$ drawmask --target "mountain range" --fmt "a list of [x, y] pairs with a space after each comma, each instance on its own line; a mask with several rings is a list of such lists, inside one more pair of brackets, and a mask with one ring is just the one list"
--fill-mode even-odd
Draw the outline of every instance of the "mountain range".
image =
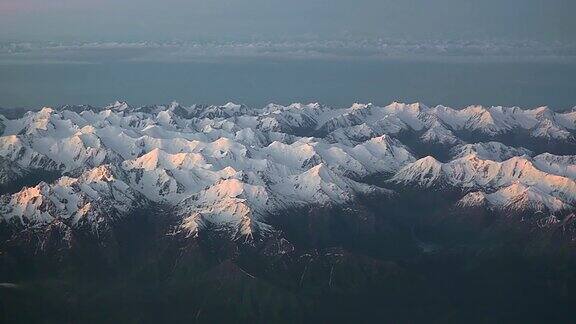
[[[358, 255], [427, 255], [456, 248], [477, 251], [509, 249], [511, 240], [522, 254], [549, 253], [568, 250], [573, 255], [576, 231], [576, 109], [559, 113], [544, 107], [533, 109], [473, 106], [457, 109], [443, 106], [429, 107], [420, 103], [387, 105], [355, 104], [348, 108], [334, 108], [319, 104], [268, 105], [259, 109], [236, 104], [183, 106], [177, 103], [138, 107], [120, 101], [105, 107], [71, 106], [0, 116], [0, 260], [5, 276], [15, 276], [23, 265], [39, 262], [49, 270], [90, 257], [114, 267], [126, 252], [134, 253], [161, 239], [163, 252], [142, 252], [171, 257], [170, 265], [187, 258], [172, 255], [200, 244], [220, 258], [242, 259], [244, 248], [269, 261], [284, 256], [309, 258], [311, 249], [323, 251], [322, 259], [334, 268], [348, 253], [326, 250], [337, 246]], [[331, 272], [329, 286], [334, 285]]]

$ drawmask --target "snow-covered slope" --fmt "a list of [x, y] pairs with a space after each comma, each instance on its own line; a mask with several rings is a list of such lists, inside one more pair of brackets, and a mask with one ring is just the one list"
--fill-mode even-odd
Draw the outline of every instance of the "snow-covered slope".
[[528, 133], [531, 138], [568, 141], [574, 140], [574, 132], [576, 128], [576, 120], [574, 112], [556, 113], [546, 107], [529, 110], [525, 110], [518, 108], [472, 106], [459, 110], [443, 106], [431, 107], [418, 103], [414, 104], [396, 103], [383, 107], [356, 104], [349, 108], [326, 114], [330, 118], [319, 118], [320, 123], [316, 128], [323, 133], [330, 133], [328, 137], [339, 138], [346, 136], [353, 140], [367, 135], [396, 134], [406, 131], [414, 131], [423, 133], [421, 139], [425, 142], [453, 145], [464, 143], [456, 134], [461, 133], [477, 133], [488, 137], [515, 133], [521, 131]]
[[143, 202], [137, 193], [125, 183], [116, 177], [114, 167], [103, 165], [85, 172], [77, 178], [63, 177], [52, 184], [42, 182], [33, 187], [25, 188], [19, 192], [12, 195], [4, 196], [0, 199], [0, 212], [6, 221], [31, 226], [41, 226], [57, 220], [63, 220], [69, 224], [74, 225], [80, 222], [86, 223], [90, 226], [97, 228], [102, 219], [113, 219], [129, 212]]
[[18, 165], [11, 161], [4, 158], [0, 158], [0, 186], [9, 184], [13, 182], [18, 180], [20, 177], [24, 175], [24, 171]]
[[493, 209], [498, 209], [506, 211], [512, 211], [523, 212], [527, 211], [536, 212], [548, 212], [555, 213], [574, 209], [573, 205], [569, 204], [547, 192], [546, 192], [535, 186], [527, 186], [517, 182], [492, 193], [486, 193], [479, 191], [469, 193], [457, 202], [457, 206], [465, 208], [472, 207], [487, 207]]
[[[182, 227], [191, 233], [207, 224], [230, 228], [247, 236], [257, 224], [263, 229], [265, 217], [280, 210], [311, 205], [344, 204], [352, 201], [359, 195], [389, 192], [383, 189], [353, 181], [350, 177], [358, 179], [376, 173], [392, 173], [416, 158], [400, 142], [385, 135], [372, 138], [353, 146], [328, 142], [320, 138], [302, 137], [280, 132], [314, 128], [321, 113], [329, 109], [318, 105], [267, 106], [264, 110], [252, 110], [240, 105], [182, 107], [175, 103], [165, 106], [132, 107], [125, 103], [117, 102], [101, 109], [79, 106], [62, 110], [47, 108], [26, 114], [20, 119], [3, 121], [7, 128], [0, 140], [1, 175], [6, 182], [16, 180], [30, 170], [60, 171], [66, 175], [54, 183], [43, 183], [2, 198], [2, 218], [9, 222], [37, 226], [57, 220], [64, 220], [73, 225], [82, 220], [121, 216], [129, 212], [136, 206], [152, 203], [168, 204], [182, 217]], [[94, 173], [111, 175], [93, 182]]]
[[517, 148], [505, 145], [498, 142], [487, 142], [483, 143], [479, 143], [459, 145], [451, 149], [452, 156], [456, 159], [464, 157], [471, 154], [476, 154], [479, 158], [496, 161], [503, 161], [516, 156], [524, 156], [522, 155], [530, 156], [533, 154], [531, 151], [521, 147]]
[[540, 169], [547, 172], [559, 175], [568, 177], [572, 179], [576, 179], [576, 155], [559, 156], [548, 153], [544, 153], [534, 157], [534, 164]]
[[466, 196], [460, 205], [465, 206], [487, 201], [498, 206], [512, 206], [517, 210], [532, 210], [536, 205], [546, 207], [553, 212], [573, 208], [576, 204], [576, 181], [572, 178], [539, 170], [529, 157], [524, 156], [511, 158], [502, 162], [483, 159], [473, 153], [443, 164], [431, 157], [421, 159], [403, 168], [393, 177], [392, 181], [407, 186], [413, 186], [425, 188], [443, 188], [447, 187], [460, 189], [465, 192], [479, 190], [490, 194], [474, 195]]
[[[362, 182], [373, 176], [394, 175], [392, 181], [399, 185], [432, 188], [458, 188], [471, 193], [461, 201], [461, 205], [483, 203], [517, 209], [543, 209], [555, 211], [573, 208], [576, 198], [574, 156], [559, 156], [546, 153], [535, 156], [527, 149], [508, 146], [498, 142], [469, 142], [470, 138], [461, 134], [478, 134], [490, 138], [515, 134], [532, 140], [573, 145], [576, 119], [574, 112], [556, 113], [547, 108], [529, 109], [473, 106], [458, 110], [442, 106], [395, 103], [382, 107], [371, 104], [355, 104], [349, 108], [335, 109], [319, 104], [268, 105], [260, 110], [231, 103], [220, 106], [195, 105], [188, 107], [177, 104], [133, 107], [124, 102], [117, 102], [101, 108], [86, 106], [65, 106], [59, 109], [45, 108], [36, 112], [28, 112], [18, 119], [0, 118], [0, 183], [16, 183], [30, 172], [47, 171], [59, 172], [65, 175], [53, 183], [41, 183], [0, 198], [0, 219], [21, 226], [41, 226], [58, 220], [73, 226], [80, 223], [95, 226], [103, 219], [113, 219], [128, 214], [135, 208], [149, 204], [167, 204], [181, 220], [179, 229], [191, 236], [206, 228], [225, 228], [235, 237], [249, 237], [257, 230], [268, 230], [267, 217], [284, 210], [303, 207], [348, 204], [365, 195], [389, 195], [391, 191]], [[450, 147], [453, 160], [442, 163], [432, 156], [420, 157], [398, 139], [411, 132], [418, 143]]]

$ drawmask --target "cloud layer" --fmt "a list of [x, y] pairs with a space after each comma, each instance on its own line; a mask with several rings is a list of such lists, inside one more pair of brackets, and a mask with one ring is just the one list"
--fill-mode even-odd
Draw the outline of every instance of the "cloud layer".
[[116, 62], [182, 62], [247, 58], [288, 59], [407, 59], [436, 60], [536, 60], [573, 61], [576, 57], [576, 45], [556, 42], [546, 43], [531, 41], [516, 42], [504, 41], [438, 41], [412, 42], [403, 40], [377, 39], [336, 39], [332, 40], [296, 40], [274, 41], [232, 42], [187, 42], [183, 41], [161, 42], [101, 42], [67, 43], [45, 42], [40, 43], [28, 42], [16, 42], [0, 43], [0, 62], [11, 63], [43, 62], [48, 63], [93, 63]]

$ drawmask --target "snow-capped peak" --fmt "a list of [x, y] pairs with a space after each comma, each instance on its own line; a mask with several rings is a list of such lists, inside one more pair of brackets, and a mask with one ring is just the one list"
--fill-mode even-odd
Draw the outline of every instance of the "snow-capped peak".
[[[461, 204], [556, 210], [573, 207], [576, 199], [574, 156], [545, 153], [537, 155], [526, 149], [495, 142], [508, 137], [525, 138], [527, 142], [550, 143], [550, 147], [573, 147], [576, 118], [575, 112], [557, 113], [545, 107], [528, 110], [518, 108], [472, 106], [459, 110], [443, 106], [429, 107], [421, 103], [405, 104], [395, 102], [386, 106], [356, 103], [347, 108], [333, 108], [318, 104], [268, 105], [261, 110], [238, 104], [181, 106], [177, 103], [132, 108], [125, 102], [116, 102], [101, 109], [85, 106], [64, 106], [60, 109], [46, 108], [12, 119], [0, 117], [0, 188], [16, 186], [16, 193], [4, 195], [0, 200], [1, 219], [22, 224], [46, 224], [54, 220], [71, 225], [125, 215], [137, 206], [149, 204], [168, 205], [180, 218], [180, 228], [193, 235], [209, 225], [226, 227], [237, 235], [251, 235], [254, 231], [267, 229], [266, 217], [287, 209], [352, 203], [362, 196], [391, 194], [389, 190], [366, 184], [371, 177], [390, 177], [393, 184], [438, 190], [445, 187], [456, 188], [468, 194]], [[449, 149], [452, 157], [449, 161], [435, 155], [417, 157], [412, 149], [401, 142], [425, 146], [432, 144]], [[45, 174], [46, 181], [28, 187], [17, 187], [20, 180], [34, 173]], [[470, 140], [476, 133], [491, 140], [475, 143]]]

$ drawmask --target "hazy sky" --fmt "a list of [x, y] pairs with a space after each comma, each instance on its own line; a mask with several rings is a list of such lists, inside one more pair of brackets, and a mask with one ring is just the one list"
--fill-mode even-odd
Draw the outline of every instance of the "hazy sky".
[[576, 19], [572, 16], [576, 11], [576, 1], [571, 0], [323, 0], [0, 0], [0, 40], [59, 40], [70, 41], [113, 40], [228, 39], [316, 37], [329, 38], [348, 36], [375, 36], [416, 39], [447, 39], [458, 38], [493, 39], [491, 38], [572, 42], [576, 41]]

